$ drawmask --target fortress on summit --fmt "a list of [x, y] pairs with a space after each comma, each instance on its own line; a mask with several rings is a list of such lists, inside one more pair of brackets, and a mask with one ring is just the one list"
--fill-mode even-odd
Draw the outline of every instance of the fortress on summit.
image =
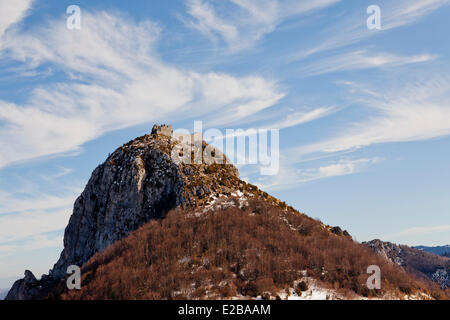
[[151, 134], [164, 135], [170, 137], [174, 136], [173, 135], [173, 129], [172, 125], [168, 125], [162, 124], [164, 125], [159, 126], [155, 124], [152, 129], [152, 130]]
[[174, 138], [185, 144], [191, 145], [193, 146], [194, 145], [196, 141], [200, 141], [200, 146], [201, 144], [203, 139], [202, 137], [202, 133], [198, 132], [191, 134], [184, 133], [178, 132], [174, 132], [173, 129], [172, 125], [167, 125], [165, 124], [161, 125], [157, 125], [155, 124], [152, 129], [152, 130], [151, 134], [162, 135], [169, 137]]
[[183, 155], [189, 155], [182, 161], [191, 161], [191, 152], [194, 152], [194, 161], [200, 161], [200, 163], [207, 158], [208, 162], [223, 163], [228, 163], [228, 160], [220, 149], [210, 146], [207, 147], [203, 139], [203, 132], [196, 132], [192, 134], [185, 130], [174, 131], [172, 125], [157, 125], [155, 124], [152, 129], [151, 135], [160, 135], [169, 137], [169, 138], [178, 140], [181, 143], [177, 146], [178, 156], [183, 157]]

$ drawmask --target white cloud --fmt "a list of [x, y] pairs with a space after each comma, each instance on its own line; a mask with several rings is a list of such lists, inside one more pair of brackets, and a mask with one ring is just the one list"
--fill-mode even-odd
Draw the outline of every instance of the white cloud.
[[29, 237], [37, 236], [44, 233], [58, 231], [65, 228], [69, 220], [72, 211], [71, 207], [60, 209], [51, 209], [47, 208], [40, 210], [34, 210], [31, 212], [24, 212], [5, 215], [0, 216], [0, 243], [12, 242], [25, 239]]
[[72, 168], [60, 167], [62, 166], [58, 167], [58, 171], [52, 174], [48, 175], [41, 175], [42, 178], [48, 181], [51, 181], [55, 179], [61, 178], [70, 174], [74, 171]]
[[[18, 245], [17, 243], [12, 244], [11, 242], [18, 241], [23, 241], [32, 238], [40, 237], [41, 234], [60, 230], [65, 228], [72, 212], [73, 204], [80, 191], [79, 189], [74, 189], [61, 196], [50, 195], [39, 191], [39, 185], [26, 180], [21, 183], [21, 189], [14, 191], [8, 191], [0, 190], [0, 244], [4, 251], [8, 247]], [[48, 242], [36, 241], [33, 245], [38, 246], [39, 243], [46, 244]], [[38, 239], [42, 240], [42, 237]], [[33, 241], [28, 242], [33, 243]]]
[[386, 53], [371, 53], [366, 50], [361, 50], [333, 56], [311, 63], [300, 69], [300, 73], [304, 76], [319, 75], [333, 72], [364, 69], [377, 68], [395, 67], [410, 64], [425, 62], [435, 59], [435, 55], [424, 54], [412, 56], [402, 56]]
[[46, 184], [41, 181], [35, 181], [34, 177], [27, 175], [14, 177], [19, 182], [18, 186], [12, 185], [7, 191], [0, 189], [0, 272], [1, 276], [12, 275], [20, 276], [22, 270], [31, 268], [35, 271], [44, 272], [49, 269], [49, 261], [55, 261], [59, 250], [63, 248], [62, 232], [67, 225], [73, 208], [73, 204], [76, 198], [81, 193], [81, 188], [73, 187], [74, 183], [69, 183], [70, 187], [67, 186], [67, 180], [63, 182], [55, 180], [58, 176], [68, 172], [67, 168], [61, 168], [61, 171], [50, 177], [44, 179], [53, 179], [52, 184], [60, 195], [51, 194], [42, 191]]
[[374, 93], [373, 90], [367, 89], [360, 90], [361, 85], [354, 86], [352, 90], [353, 98], [359, 103], [374, 111], [369, 118], [358, 123], [353, 123], [331, 137], [320, 142], [300, 147], [295, 151], [301, 156], [315, 152], [329, 153], [346, 151], [381, 143], [414, 141], [423, 140], [450, 135], [450, 78], [437, 78], [430, 80], [426, 80], [413, 84], [409, 84], [402, 88], [393, 88], [381, 94]]
[[190, 25], [206, 35], [212, 36], [216, 33], [218, 33], [228, 42], [230, 43], [235, 42], [238, 36], [238, 32], [237, 27], [233, 25], [228, 23], [217, 16], [214, 9], [212, 5], [201, 0], [188, 0], [188, 13], [197, 20], [197, 23], [193, 23]]
[[34, 236], [33, 236], [19, 242], [14, 242], [14, 244], [0, 244], [0, 256], [7, 256], [16, 252], [23, 252], [27, 250], [33, 250], [47, 248], [63, 248], [63, 236], [51, 237], [45, 234], [39, 234]]
[[409, 0], [404, 0], [402, 1], [398, 1], [392, 4], [385, 13], [385, 20], [383, 28], [386, 30], [410, 24], [415, 22], [423, 17], [440, 8], [446, 5], [450, 4], [450, 0], [417, 0], [413, 1]]
[[58, 258], [63, 246], [63, 239], [61, 234], [55, 235], [55, 233], [47, 234], [42, 233], [23, 238], [18, 241], [7, 243], [0, 243], [0, 274], [3, 276], [0, 279], [0, 285], [9, 289], [16, 280], [23, 277], [23, 270], [31, 270], [39, 279], [39, 275], [47, 274], [52, 265]]
[[0, 39], [5, 31], [12, 26], [23, 19], [27, 12], [30, 8], [32, 4], [33, 0], [14, 0], [16, 1], [0, 0]]
[[215, 41], [222, 40], [227, 44], [231, 51], [236, 51], [248, 48], [252, 46], [266, 34], [273, 32], [280, 23], [284, 20], [294, 16], [303, 14], [307, 12], [323, 8], [339, 2], [341, 0], [323, 0], [309, 1], [287, 0], [231, 0], [220, 2], [216, 2], [201, 0], [187, 0], [187, 13], [193, 18], [188, 21], [188, 25], [198, 30], [211, 38]]
[[386, 237], [396, 238], [397, 237], [410, 236], [414, 236], [430, 234], [438, 232], [441, 232], [450, 231], [450, 225], [441, 225], [437, 226], [413, 227], [391, 235], [387, 235]]
[[380, 0], [377, 4], [381, 9], [382, 30], [368, 30], [366, 26], [366, 19], [370, 15], [364, 16], [366, 7], [362, 8], [356, 13], [349, 18], [339, 23], [333, 25], [333, 30], [325, 30], [322, 35], [315, 38], [319, 38], [318, 45], [313, 45], [309, 44], [307, 48], [303, 49], [288, 60], [294, 61], [305, 58], [311, 55], [337, 48], [347, 46], [377, 35], [388, 30], [409, 25], [417, 22], [424, 17], [444, 6], [450, 4], [450, 0], [410, 0], [386, 1]]
[[27, 102], [22, 105], [0, 101], [0, 119], [3, 123], [0, 129], [0, 142], [3, 148], [0, 158], [0, 167], [19, 161], [75, 150], [84, 143], [97, 137], [106, 132], [170, 117], [172, 121], [189, 117], [198, 117], [220, 119], [216, 124], [224, 124], [248, 117], [277, 103], [284, 95], [278, 88], [276, 82], [253, 76], [239, 78], [212, 72], [204, 74], [167, 65], [159, 59], [154, 47], [158, 40], [160, 28], [156, 24], [148, 22], [135, 23], [119, 16], [102, 12], [93, 14], [83, 10], [82, 30], [67, 30], [64, 19], [50, 22], [48, 26], [39, 28], [25, 34], [19, 31], [5, 34], [3, 39], [4, 51], [0, 53], [5, 61], [20, 60], [29, 70], [50, 63], [57, 70], [63, 71], [72, 79], [81, 79], [39, 86], [32, 91]]
[[276, 128], [280, 129], [292, 127], [302, 124], [310, 122], [329, 115], [337, 111], [337, 107], [322, 107], [307, 111], [299, 111], [288, 114], [285, 118], [279, 121], [273, 123], [265, 127], [272, 128]]
[[25, 214], [29, 214], [34, 211], [43, 211], [51, 209], [55, 209], [65, 207], [71, 207], [74, 202], [76, 194], [80, 190], [76, 190], [72, 195], [62, 197], [50, 195], [37, 191], [40, 189], [35, 186], [33, 192], [17, 192], [13, 193], [0, 190], [0, 220], [4, 215], [16, 212], [21, 212]]
[[[227, 134], [220, 136], [216, 137], [211, 141], [207, 141], [210, 143], [215, 143], [220, 142], [229, 138], [240, 137], [249, 135], [254, 130], [282, 129], [293, 127], [302, 124], [310, 122], [327, 116], [339, 110], [335, 107], [322, 107], [307, 111], [299, 111], [293, 112], [278, 121], [270, 123], [260, 126], [256, 128], [248, 128], [248, 129], [239, 131], [235, 129], [235, 131], [231, 134]], [[238, 154], [238, 158], [242, 159], [246, 158], [242, 155]], [[244, 160], [239, 162], [245, 162]]]
[[[106, 132], [143, 123], [161, 121], [170, 117], [171, 121], [197, 117], [219, 119], [219, 125], [250, 117], [255, 113], [273, 106], [284, 96], [276, 82], [254, 75], [246, 77], [235, 77], [221, 73], [201, 73], [172, 66], [162, 62], [154, 46], [159, 40], [160, 26], [147, 21], [136, 23], [116, 14], [83, 12], [82, 29], [78, 31], [67, 30], [64, 18], [52, 22], [24, 33], [18, 28], [11, 28], [2, 36], [0, 44], [0, 58], [4, 66], [15, 60], [21, 63], [21, 70], [38, 73], [42, 66], [50, 66], [59, 79], [66, 74], [66, 79], [51, 82], [52, 78], [31, 90], [22, 104], [0, 100], [0, 142], [2, 149], [0, 156], [0, 168], [16, 162], [78, 150], [82, 144], [99, 136]], [[80, 190], [70, 190], [64, 195], [48, 195], [29, 182], [25, 181], [21, 185], [22, 190], [0, 190], [0, 255], [13, 257], [17, 251], [61, 247], [61, 239], [48, 237], [48, 233], [59, 232], [67, 225], [75, 199]], [[71, 169], [62, 167], [55, 174], [41, 177], [53, 181], [70, 173]], [[15, 266], [8, 264], [1, 271], [6, 274], [23, 268], [22, 264]]]
[[299, 169], [292, 165], [286, 165], [281, 167], [278, 175], [262, 178], [256, 183], [264, 190], [282, 190], [291, 188], [298, 185], [317, 180], [333, 177], [355, 174], [362, 171], [365, 168], [370, 165], [377, 163], [382, 160], [378, 158], [363, 158], [359, 159], [345, 159], [315, 168], [303, 169]]

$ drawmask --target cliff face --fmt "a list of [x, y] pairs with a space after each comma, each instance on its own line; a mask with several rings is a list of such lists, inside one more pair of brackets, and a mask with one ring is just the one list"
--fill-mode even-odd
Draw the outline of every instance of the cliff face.
[[[37, 281], [33, 274], [28, 271], [25, 278], [17, 281], [8, 295], [8, 299], [22, 299], [39, 298], [45, 290], [38, 291], [40, 287], [49, 287], [65, 276], [68, 265], [81, 266], [91, 257], [113, 243], [123, 238], [151, 219], [163, 218], [169, 210], [178, 207], [194, 207], [219, 193], [233, 192], [240, 183], [238, 170], [230, 164], [217, 166], [202, 164], [192, 165], [174, 162], [171, 158], [171, 151], [180, 141], [168, 136], [152, 134], [135, 139], [117, 149], [105, 162], [95, 169], [83, 192], [75, 202], [73, 212], [64, 235], [64, 249], [49, 276], [44, 276], [45, 283]], [[203, 142], [203, 148], [207, 145]]]
[[64, 250], [52, 273], [57, 277], [64, 275], [68, 265], [74, 264], [80, 266], [96, 252], [101, 251], [109, 245], [122, 238], [150, 219], [163, 217], [167, 211], [180, 205], [192, 204], [184, 191], [185, 183], [182, 170], [169, 160], [169, 156], [160, 150], [170, 142], [166, 139], [161, 137], [150, 142], [152, 143], [120, 148], [109, 157], [106, 162], [99, 166], [93, 173], [85, 189], [79, 198], [75, 202], [73, 214], [65, 231], [64, 244]]

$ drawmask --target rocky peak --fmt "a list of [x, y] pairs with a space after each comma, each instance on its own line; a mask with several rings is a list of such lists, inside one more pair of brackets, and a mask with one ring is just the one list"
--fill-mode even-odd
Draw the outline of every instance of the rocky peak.
[[[64, 248], [59, 259], [48, 276], [44, 275], [42, 279], [56, 281], [64, 277], [68, 266], [73, 265], [81, 266], [96, 253], [101, 251], [113, 243], [123, 238], [151, 219], [159, 219], [164, 217], [168, 211], [180, 206], [184, 208], [200, 206], [212, 198], [225, 194], [230, 194], [247, 184], [239, 179], [238, 170], [225, 158], [224, 164], [191, 164], [177, 163], [171, 159], [172, 149], [181, 142], [166, 133], [166, 129], [171, 131], [171, 126], [155, 126], [152, 134], [137, 138], [120, 147], [109, 156], [106, 161], [94, 170], [84, 190], [75, 202], [73, 212], [64, 235]], [[39, 294], [36, 290], [30, 292], [30, 286], [41, 286], [31, 272], [27, 271], [24, 279], [18, 280], [8, 295], [8, 299], [28, 299]], [[203, 151], [207, 145], [204, 141], [200, 146], [201, 150], [193, 150], [193, 154]]]
[[[84, 191], [75, 203], [73, 214], [65, 231], [64, 249], [59, 260], [52, 271], [52, 275], [58, 278], [63, 276], [67, 267], [72, 264], [80, 266], [97, 252], [101, 251], [116, 241], [123, 238], [151, 219], [163, 218], [168, 211], [179, 206], [184, 207], [194, 207], [202, 203], [202, 199], [219, 192], [226, 192], [234, 189], [239, 180], [238, 170], [232, 164], [217, 165], [175, 163], [171, 158], [172, 149], [180, 142], [167, 135], [157, 134], [155, 129], [155, 133], [138, 138], [124, 145], [111, 154], [105, 162], [95, 169]], [[229, 181], [229, 186], [221, 185], [220, 180]]]
[[[73, 265], [81, 267], [94, 255], [119, 240], [124, 238], [150, 220], [164, 218], [170, 210], [180, 207], [184, 209], [195, 209], [198, 213], [216, 206], [227, 207], [230, 198], [239, 198], [234, 204], [240, 205], [248, 200], [264, 200], [285, 210], [298, 213], [296, 210], [239, 178], [239, 172], [219, 150], [213, 150], [213, 157], [223, 156], [223, 163], [195, 162], [198, 156], [212, 149], [206, 142], [196, 140], [197, 135], [191, 135], [187, 140], [174, 135], [172, 127], [167, 125], [159, 126], [154, 125], [151, 134], [134, 139], [115, 150], [106, 160], [94, 170], [83, 192], [75, 201], [73, 212], [64, 234], [64, 248], [59, 259], [48, 275], [43, 275], [41, 280], [33, 281], [29, 274], [27, 279], [17, 280], [10, 292], [9, 299], [45, 298], [58, 283], [65, 277], [68, 266]], [[175, 161], [172, 153], [189, 150], [191, 154], [191, 161]], [[29, 282], [33, 283], [33, 287], [40, 289], [30, 291], [28, 286], [23, 285]]]
[[6, 300], [14, 299], [21, 300], [27, 300], [32, 299], [35, 294], [38, 293], [38, 281], [30, 270], [26, 270], [24, 274], [26, 274], [24, 278], [17, 281], [6, 297]]

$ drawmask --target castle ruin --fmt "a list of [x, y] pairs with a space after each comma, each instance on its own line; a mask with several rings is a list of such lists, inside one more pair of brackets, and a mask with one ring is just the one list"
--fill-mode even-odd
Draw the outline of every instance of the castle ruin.
[[[204, 160], [209, 163], [223, 163], [228, 161], [222, 151], [212, 146], [208, 146], [208, 150], [204, 150], [207, 146], [204, 144], [202, 132], [196, 132], [192, 134], [182, 131], [174, 132], [172, 125], [165, 125], [167, 124], [159, 125], [155, 124], [152, 129], [151, 135], [163, 135], [177, 140], [181, 143], [177, 146], [179, 153], [178, 151], [178, 156], [183, 157], [184, 155], [186, 163], [190, 163], [191, 159], [192, 151], [195, 157], [194, 161], [200, 161]], [[204, 154], [204, 152], [210, 152], [209, 156]], [[208, 157], [207, 161], [204, 157]]]
[[174, 132], [173, 129], [172, 125], [167, 125], [165, 124], [161, 125], [157, 125], [155, 124], [152, 129], [151, 134], [159, 135], [163, 135], [165, 136], [174, 138], [178, 140], [182, 143], [184, 144], [193, 145], [197, 141], [202, 141], [202, 133], [186, 134], [187, 133]]
[[159, 126], [155, 124], [152, 129], [152, 130], [151, 134], [162, 135], [169, 136], [167, 137], [172, 137], [173, 133], [173, 129], [172, 125], [168, 125], [162, 124], [164, 125]]

